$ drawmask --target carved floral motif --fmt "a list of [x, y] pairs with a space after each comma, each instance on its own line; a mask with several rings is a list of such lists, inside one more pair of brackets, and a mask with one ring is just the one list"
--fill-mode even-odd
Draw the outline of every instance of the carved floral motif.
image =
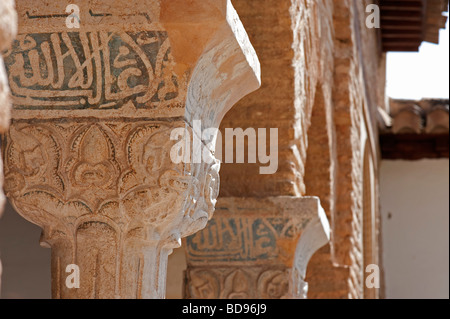
[[[58, 260], [64, 265], [70, 263], [83, 264], [83, 258], [90, 259], [92, 254], [101, 259], [109, 249], [120, 257], [116, 260], [101, 260], [102, 269], [112, 269], [106, 273], [102, 280], [120, 281], [118, 277], [105, 275], [117, 273], [116, 269], [130, 266], [129, 261], [125, 261], [130, 246], [149, 245], [156, 248], [156, 254], [165, 253], [180, 245], [181, 238], [201, 230], [212, 216], [218, 193], [218, 164], [174, 164], [170, 158], [170, 151], [175, 142], [170, 140], [170, 129], [185, 125], [183, 121], [173, 123], [138, 121], [130, 123], [117, 121], [101, 122], [87, 120], [74, 122], [47, 121], [39, 123], [16, 122], [4, 139], [4, 147], [6, 174], [5, 190], [14, 205], [23, 216], [43, 228], [42, 244], [54, 247], [67, 247]], [[83, 253], [83, 242], [88, 239], [98, 241], [92, 245], [90, 253]], [[146, 257], [133, 254], [137, 260], [132, 267], [142, 267]], [[123, 294], [120, 289], [116, 289], [115, 295]], [[93, 262], [86, 262], [87, 267]]]
[[276, 268], [253, 266], [236, 267], [230, 264], [230, 267], [218, 267], [212, 268], [202, 267], [188, 268], [187, 275], [190, 284], [186, 288], [186, 297], [196, 299], [215, 299], [219, 298], [226, 299], [281, 299], [290, 297], [289, 291], [290, 271], [286, 268]]
[[[260, 65], [246, 32], [229, 0], [219, 0], [215, 6], [205, 6], [203, 0], [187, 1], [152, 1], [148, 4], [137, 3], [131, 7], [119, 2], [112, 6], [109, 0], [88, 1], [79, 9], [82, 19], [79, 29], [68, 30], [61, 15], [66, 5], [58, 1], [33, 3], [22, 1], [17, 5], [21, 20], [20, 35], [5, 55], [14, 103], [13, 126], [3, 140], [6, 181], [5, 189], [17, 211], [27, 219], [43, 228], [42, 245], [52, 246], [52, 293], [56, 298], [164, 298], [167, 255], [181, 244], [181, 238], [192, 234], [203, 228], [212, 216], [219, 189], [219, 164], [210, 153], [211, 160], [198, 164], [176, 164], [170, 160], [170, 151], [175, 142], [170, 140], [170, 132], [176, 128], [192, 128], [193, 121], [200, 120], [207, 127], [218, 128], [225, 113], [240, 99], [260, 86]], [[80, 290], [69, 291], [64, 284], [65, 265], [78, 264], [82, 270]]]

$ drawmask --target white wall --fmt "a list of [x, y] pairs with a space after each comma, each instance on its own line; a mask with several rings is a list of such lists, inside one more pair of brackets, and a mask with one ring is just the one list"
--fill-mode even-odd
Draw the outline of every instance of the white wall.
[[414, 162], [402, 161], [383, 161], [381, 167], [380, 186], [381, 196], [383, 261], [385, 273], [386, 293], [386, 298], [449, 298], [449, 160], [423, 160]]

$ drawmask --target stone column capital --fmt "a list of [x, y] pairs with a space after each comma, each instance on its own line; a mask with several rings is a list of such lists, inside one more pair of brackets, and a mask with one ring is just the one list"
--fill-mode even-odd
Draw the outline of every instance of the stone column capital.
[[307, 285], [304, 281], [307, 265], [313, 253], [329, 241], [329, 226], [325, 213], [320, 205], [320, 199], [313, 197], [270, 197], [268, 198], [220, 198], [217, 203], [215, 216], [205, 229], [185, 239], [188, 265], [186, 295], [193, 298], [270, 298], [306, 298]]
[[[124, 15], [124, 3], [119, 1], [112, 7], [107, 0], [100, 1], [84, 0], [79, 5], [80, 26], [70, 30], [66, 26], [66, 3], [49, 0], [36, 2], [18, 1], [17, 5], [19, 16], [19, 35], [12, 49], [5, 54], [15, 104], [13, 119], [54, 118], [66, 117], [73, 118], [95, 117], [100, 118], [144, 118], [159, 119], [179, 117], [184, 119], [191, 125], [193, 120], [201, 120], [204, 127], [217, 127], [225, 114], [239, 99], [260, 87], [260, 63], [237, 14], [229, 0], [198, 0], [194, 1], [174, 0], [154, 0], [141, 2], [130, 8], [127, 2]], [[28, 59], [35, 55], [45, 62], [48, 74], [36, 74], [31, 78], [24, 77], [25, 73], [39, 68], [34, 59]], [[66, 69], [66, 74], [61, 73], [62, 68]], [[50, 65], [50, 55], [54, 61]], [[47, 100], [41, 101], [44, 94]]]

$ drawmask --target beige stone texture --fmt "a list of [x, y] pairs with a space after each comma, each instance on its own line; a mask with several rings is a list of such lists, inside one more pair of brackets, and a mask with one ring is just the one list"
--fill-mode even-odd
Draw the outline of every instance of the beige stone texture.
[[[204, 153], [207, 158], [200, 164], [176, 163], [171, 156], [175, 141], [171, 139], [172, 130], [181, 128], [193, 135], [191, 127], [196, 120], [202, 121], [203, 128], [217, 128], [226, 112], [241, 98], [260, 86], [260, 70], [259, 61], [235, 10], [228, 0], [194, 1], [175, 0], [143, 1], [129, 9], [129, 2], [117, 2], [84, 0], [79, 2], [80, 28], [68, 30], [64, 13], [69, 1], [37, 1], [19, 0], [17, 6], [19, 21], [19, 34], [12, 48], [5, 56], [14, 104], [12, 126], [3, 141], [5, 164], [5, 190], [16, 210], [27, 219], [43, 228], [41, 245], [52, 248], [52, 294], [54, 298], [164, 298], [168, 254], [181, 244], [181, 238], [192, 234], [203, 228], [212, 216], [219, 188], [219, 164], [212, 154], [214, 145]], [[80, 268], [80, 285], [76, 290], [67, 284], [67, 266], [73, 264]], [[191, 142], [187, 138], [181, 141], [186, 146]]]
[[308, 285], [305, 281], [306, 269], [311, 256], [329, 240], [329, 225], [319, 199], [314, 197], [297, 197], [279, 196], [268, 198], [222, 198], [218, 201], [215, 216], [205, 229], [186, 239], [185, 249], [187, 261], [185, 297], [199, 299], [306, 299]]

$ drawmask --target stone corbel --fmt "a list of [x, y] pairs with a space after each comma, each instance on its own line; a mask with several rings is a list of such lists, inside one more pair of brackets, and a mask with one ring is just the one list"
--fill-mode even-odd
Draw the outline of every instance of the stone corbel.
[[330, 232], [327, 218], [318, 198], [312, 197], [275, 197], [271, 198], [220, 198], [217, 203], [215, 216], [205, 229], [186, 239], [187, 270], [185, 284], [185, 297], [197, 299], [233, 299], [238, 298], [249, 299], [305, 299], [307, 295], [307, 285], [305, 281], [306, 267], [312, 255], [329, 241]]
[[[5, 190], [17, 211], [25, 218], [43, 228], [41, 245], [52, 248], [52, 293], [54, 298], [164, 298], [168, 254], [182, 243], [180, 239], [201, 230], [212, 216], [219, 187], [219, 164], [213, 155], [214, 143], [209, 143], [210, 150], [201, 163], [178, 163], [173, 160], [172, 153], [176, 143], [171, 137], [175, 129], [184, 128], [188, 132], [193, 132], [194, 121], [200, 121], [203, 128], [217, 128], [226, 112], [243, 96], [257, 89], [260, 85], [259, 62], [236, 13], [229, 0], [147, 0], [131, 6], [119, 1], [112, 7], [109, 0], [93, 1], [89, 0], [79, 1], [80, 29], [67, 29], [62, 2], [51, 0], [30, 1], [18, 0], [19, 36], [5, 57], [14, 102], [12, 127], [3, 141], [5, 164]], [[67, 282], [74, 265], [79, 267], [80, 281], [77, 289], [75, 280]], [[183, 140], [186, 145], [193, 145], [191, 141]]]

